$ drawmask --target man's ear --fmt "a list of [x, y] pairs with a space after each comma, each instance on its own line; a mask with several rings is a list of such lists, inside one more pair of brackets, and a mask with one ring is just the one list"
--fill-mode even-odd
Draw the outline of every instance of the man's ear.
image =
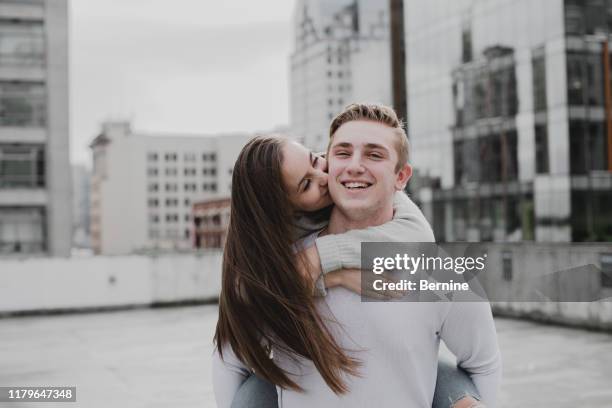
[[401, 191], [405, 188], [407, 183], [411, 177], [412, 175], [412, 168], [409, 164], [405, 164], [396, 175], [395, 187], [397, 191]]

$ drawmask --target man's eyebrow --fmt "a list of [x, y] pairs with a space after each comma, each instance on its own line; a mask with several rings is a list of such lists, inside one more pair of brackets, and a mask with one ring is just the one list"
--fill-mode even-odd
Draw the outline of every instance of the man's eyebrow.
[[367, 143], [365, 146], [365, 148], [370, 149], [381, 149], [387, 151], [389, 150], [384, 146], [379, 144], [373, 143]]
[[[306, 178], [306, 174], [300, 181], [297, 186], [297, 188], [296, 192], [298, 192], [299, 193], [301, 186], [304, 182]], [[309, 160], [311, 164], [313, 160], [313, 154], [311, 150], [309, 153]]]
[[347, 142], [341, 142], [336, 144], [331, 147], [332, 149], [335, 148], [339, 147], [344, 148], [352, 147], [352, 144]]

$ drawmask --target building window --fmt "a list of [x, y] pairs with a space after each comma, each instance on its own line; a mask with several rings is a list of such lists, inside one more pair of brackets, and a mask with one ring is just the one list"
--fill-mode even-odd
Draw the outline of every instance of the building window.
[[189, 198], [185, 198], [184, 201], [184, 206], [190, 206], [191, 202], [190, 204], [190, 200]]
[[536, 170], [536, 174], [547, 174], [549, 171], [549, 163], [548, 140], [548, 131], [547, 124], [546, 123], [542, 124], [535, 124], [535, 144], [536, 152], [535, 150]]
[[598, 190], [571, 189], [571, 215], [572, 241], [577, 242], [608, 242], [612, 241], [612, 206], [608, 203], [612, 202], [612, 189]]
[[156, 168], [148, 168], [147, 172], [148, 176], [158, 176], [158, 169]]
[[184, 175], [187, 176], [195, 176], [196, 174], [196, 169], [194, 168], [185, 168], [184, 171]]
[[0, 81], [0, 126], [31, 126], [38, 127], [45, 126], [46, 122], [47, 102], [46, 90], [43, 83], [34, 82], [6, 81]]
[[165, 171], [165, 175], [168, 176], [176, 176], [178, 173], [176, 168], [166, 168]]
[[195, 192], [196, 190], [196, 184], [194, 183], [185, 183], [184, 186], [184, 190], [186, 191], [190, 191]]
[[179, 216], [178, 218], [178, 214], [166, 214], [166, 218], [165, 216], [166, 222], [172, 223], [173, 222], [178, 222]]
[[216, 161], [216, 153], [210, 153], [210, 160], [212, 161]]
[[216, 173], [216, 168], [211, 168], [210, 170], [210, 174], [213, 176], [215, 176], [217, 172]]
[[547, 109], [546, 92], [546, 70], [544, 50], [539, 48], [532, 60], [532, 68], [534, 107], [534, 111], [537, 112], [545, 111]]
[[0, 23], [0, 60], [3, 66], [24, 67], [43, 67], [45, 63], [45, 42], [42, 22], [30, 22], [22, 21], [16, 22], [5, 20]]
[[216, 192], [217, 190], [217, 183], [211, 183], [210, 187], [211, 189], [211, 191]]
[[517, 135], [515, 131], [511, 131], [498, 134], [494, 133], [480, 137], [476, 139], [458, 140], [454, 142], [454, 165], [455, 183], [460, 185], [473, 182], [492, 183], [517, 180], [518, 174]]
[[158, 158], [158, 154], [153, 152], [149, 152], [147, 155], [147, 160], [150, 162], [157, 162]]
[[168, 192], [174, 192], [178, 191], [178, 187], [176, 183], [166, 183], [165, 187], [165, 191]]
[[565, 0], [565, 29], [567, 35], [575, 35], [594, 34], [598, 32], [609, 32], [612, 28], [610, 25], [612, 11], [605, 0], [592, 0], [588, 1], [580, 0]]
[[196, 154], [194, 153], [185, 153], [184, 156], [184, 161], [187, 162], [195, 162], [196, 158]]
[[151, 192], [155, 192], [159, 191], [159, 185], [156, 183], [149, 183], [148, 187], [148, 191]]
[[159, 205], [159, 200], [155, 198], [150, 198], [148, 201], [148, 207], [158, 207]]
[[178, 199], [175, 199], [169, 198], [165, 200], [165, 205], [168, 207], [174, 207], [178, 206]]
[[471, 27], [468, 25], [463, 28], [462, 33], [462, 62], [465, 63], [471, 62], [473, 58], [472, 43], [472, 34]]
[[166, 153], [164, 157], [166, 162], [176, 162], [177, 160], [177, 154], [175, 153]]
[[604, 131], [604, 121], [592, 122], [581, 120], [571, 120], [569, 129], [570, 131], [570, 172], [575, 175], [586, 174], [592, 171], [603, 170], [607, 170], [607, 142]]
[[151, 214], [149, 218], [150, 222], [153, 223], [159, 223], [159, 215], [155, 214]]
[[502, 275], [504, 280], [507, 281], [511, 281], [513, 276], [513, 271], [512, 252], [510, 251], [503, 251], [501, 255], [502, 255]]
[[45, 167], [44, 146], [31, 145], [0, 145], [0, 188], [40, 188], [45, 186]]
[[568, 104], [572, 106], [604, 106], [603, 62], [600, 53], [572, 51], [567, 53], [567, 75], [568, 97]]
[[0, 254], [29, 253], [39, 253], [46, 250], [45, 233], [46, 218], [44, 208], [18, 208], [4, 207], [0, 209]]
[[612, 253], [607, 254], [600, 254], [601, 274], [601, 283], [602, 287], [612, 288]]

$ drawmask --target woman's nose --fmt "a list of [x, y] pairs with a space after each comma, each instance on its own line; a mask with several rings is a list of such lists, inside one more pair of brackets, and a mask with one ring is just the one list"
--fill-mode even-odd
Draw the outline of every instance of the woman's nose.
[[327, 161], [323, 156], [319, 156], [319, 157], [316, 168], [326, 172], [328, 171], [328, 166]]

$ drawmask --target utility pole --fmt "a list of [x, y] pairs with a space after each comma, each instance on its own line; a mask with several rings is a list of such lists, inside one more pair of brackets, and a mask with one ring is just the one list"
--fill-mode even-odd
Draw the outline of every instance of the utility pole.
[[390, 20], [391, 69], [392, 85], [392, 96], [393, 106], [400, 119], [407, 123], [408, 119], [407, 104], [406, 65], [404, 18], [404, 0], [389, 0]]

